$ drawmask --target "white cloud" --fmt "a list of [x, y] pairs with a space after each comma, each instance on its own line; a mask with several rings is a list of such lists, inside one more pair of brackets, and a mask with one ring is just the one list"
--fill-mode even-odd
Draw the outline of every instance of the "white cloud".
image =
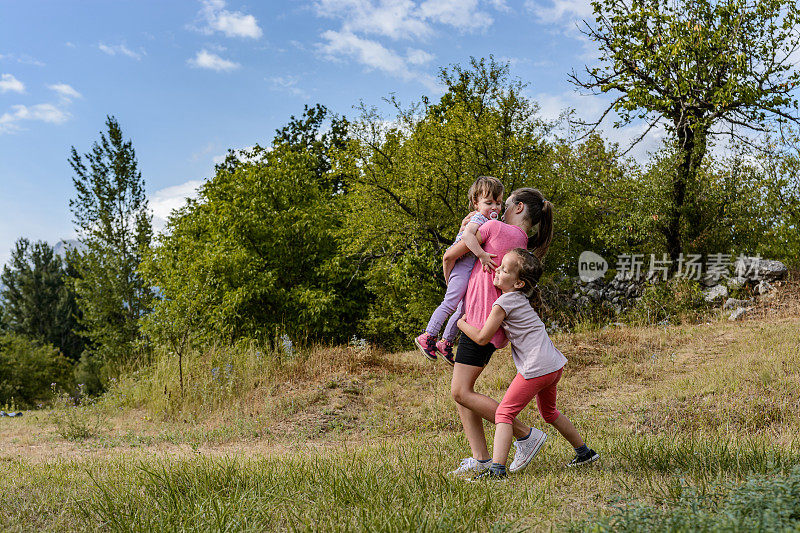
[[25, 87], [23, 83], [17, 79], [11, 74], [2, 74], [0, 77], [0, 93], [12, 92], [23, 93], [25, 92]]
[[138, 61], [146, 54], [141, 48], [139, 52], [131, 51], [125, 44], [113, 45], [107, 45], [103, 43], [99, 43], [98, 48], [105, 53], [112, 56], [118, 55], [124, 55]]
[[63, 98], [68, 101], [75, 98], [80, 98], [83, 96], [68, 84], [60, 83], [58, 84], [48, 85], [48, 89], [49, 88], [59, 94]]
[[491, 5], [497, 10], [507, 12], [511, 11], [505, 0], [489, 0]]
[[25, 54], [24, 54], [17, 57], [17, 61], [18, 63], [42, 67], [46, 66], [45, 63], [35, 58]]
[[198, 151], [192, 154], [189, 159], [190, 161], [194, 162], [198, 161], [215, 150], [215, 143], [209, 142], [205, 147]]
[[157, 191], [149, 198], [149, 204], [153, 212], [153, 222], [154, 228], [158, 231], [162, 231], [172, 211], [183, 206], [188, 198], [196, 198], [198, 194], [198, 189], [204, 182], [200, 180], [191, 180], [181, 184], [164, 188]]
[[423, 50], [409, 48], [406, 53], [406, 57], [408, 62], [414, 65], [423, 65], [428, 63], [432, 61], [435, 56]]
[[[545, 120], [557, 120], [565, 110], [571, 109], [575, 111], [574, 118], [589, 122], [599, 119], [609, 102], [607, 97], [600, 96], [582, 95], [573, 90], [558, 94], [540, 93], [532, 96], [532, 100], [538, 103], [540, 107], [539, 113]], [[608, 142], [618, 144], [621, 150], [626, 150], [646, 131], [648, 124], [643, 121], [638, 121], [620, 128], [614, 128], [614, 122], [619, 118], [612, 110], [598, 129], [604, 139]], [[661, 147], [666, 132], [661, 125], [657, 125], [631, 149], [628, 155], [640, 162], [646, 161], [649, 157], [649, 153], [656, 151]]]
[[468, 31], [484, 29], [493, 23], [493, 19], [488, 13], [478, 10], [478, 0], [426, 0], [420, 4], [419, 9], [422, 18], [428, 20], [449, 25], [463, 31]]
[[201, 10], [201, 16], [205, 19], [206, 25], [200, 29], [204, 33], [211, 35], [215, 32], [221, 32], [228, 37], [234, 37], [258, 39], [262, 36], [263, 32], [259, 26], [256, 18], [252, 15], [247, 15], [238, 11], [229, 11], [225, 10], [226, 2], [223, 0], [203, 0], [203, 6]]
[[11, 107], [12, 112], [7, 112], [0, 116], [0, 133], [7, 133], [19, 130], [18, 123], [22, 121], [38, 121], [55, 124], [61, 124], [67, 121], [71, 115], [66, 111], [52, 104], [47, 103], [30, 106], [16, 105]]
[[33, 57], [26, 54], [0, 54], [0, 60], [14, 61], [18, 63], [23, 64], [37, 66], [42, 67], [46, 64], [42, 62]]
[[214, 70], [218, 72], [223, 71], [231, 71], [239, 68], [241, 65], [235, 62], [223, 58], [204, 49], [196, 53], [195, 57], [188, 60], [189, 65], [193, 67]]
[[[224, 154], [218, 155], [212, 158], [212, 163], [215, 165], [219, 165], [225, 161], [231, 151], [235, 153], [234, 154], [241, 162], [255, 162], [260, 161], [262, 156], [260, 154], [253, 157], [251, 157], [247, 154], [251, 154], [256, 147], [256, 145], [249, 146], [237, 149], [231, 149]], [[271, 152], [273, 149], [272, 145], [263, 149], [267, 152]]]
[[591, 0], [547, 0], [543, 2], [542, 0], [526, 0], [525, 5], [526, 9], [535, 14], [543, 23], [550, 23], [565, 22], [571, 25], [576, 21], [588, 18], [592, 15], [593, 11]]
[[[426, 0], [418, 4], [411, 0], [316, 0], [315, 5], [317, 16], [342, 20], [342, 32], [372, 34], [387, 37], [395, 40], [427, 38], [435, 33], [432, 25], [437, 23], [451, 26], [462, 31], [471, 31], [483, 29], [492, 24], [493, 20], [489, 13], [479, 10], [479, 0]], [[502, 0], [491, 0], [490, 4], [497, 9], [507, 9]]]
[[[62, 124], [71, 118], [71, 114], [64, 108], [74, 99], [82, 96], [68, 84], [59, 83], [47, 86], [59, 95], [60, 99], [58, 103], [45, 103], [33, 105], [17, 105], [11, 106], [10, 110], [0, 115], [0, 134], [17, 132], [21, 129], [20, 123], [26, 121], [35, 121], [53, 124]], [[4, 74], [0, 83], [8, 81]]]
[[309, 96], [307, 92], [301, 88], [297, 86], [298, 82], [297, 78], [293, 76], [277, 76], [269, 78], [269, 79], [274, 89], [282, 90], [288, 92], [292, 95], [307, 99]]
[[563, 112], [568, 109], [579, 110], [581, 117], [585, 120], [592, 120], [599, 116], [603, 110], [604, 99], [600, 97], [586, 96], [580, 94], [573, 90], [570, 90], [560, 94], [539, 93], [532, 96], [532, 100], [536, 102], [539, 106], [539, 112], [543, 119], [552, 121], [558, 119]]
[[430, 89], [437, 91], [442, 90], [433, 76], [417, 70], [431, 62], [435, 57], [423, 49], [407, 48], [405, 54], [377, 40], [384, 37], [393, 40], [424, 40], [434, 35], [438, 26], [446, 26], [464, 32], [482, 31], [493, 24], [493, 18], [483, 6], [504, 11], [508, 10], [505, 0], [358, 0], [315, 0], [313, 5], [317, 16], [340, 21], [340, 28], [324, 31], [321, 35], [324, 42], [317, 46], [328, 58], [335, 59], [344, 57], [353, 59], [365, 66], [405, 80], [417, 80]]
[[405, 80], [418, 80], [430, 88], [438, 88], [434, 78], [426, 74], [415, 72], [409, 69], [405, 59], [393, 51], [385, 47], [376, 41], [361, 38], [350, 32], [338, 32], [330, 30], [323, 33], [322, 37], [328, 41], [320, 47], [323, 52], [333, 58], [339, 55], [349, 56], [371, 69], [376, 69], [387, 73]]
[[432, 28], [422, 20], [415, 4], [410, 0], [378, 0], [376, 4], [369, 0], [318, 0], [315, 4], [318, 16], [329, 18], [339, 19], [343, 21], [342, 30], [346, 32], [361, 32], [367, 34], [375, 34], [395, 39], [421, 38], [430, 36], [433, 32]]

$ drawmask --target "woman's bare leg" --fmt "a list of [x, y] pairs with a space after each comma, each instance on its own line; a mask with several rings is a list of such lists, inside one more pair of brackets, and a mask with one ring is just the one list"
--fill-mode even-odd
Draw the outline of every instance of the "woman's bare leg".
[[478, 415], [469, 409], [461, 405], [457, 404], [457, 410], [463, 426], [465, 435], [469, 443], [472, 455], [475, 459], [483, 461], [490, 458], [488, 451], [485, 434], [483, 426], [483, 419]]
[[[493, 399], [474, 391], [474, 385], [477, 378], [484, 369], [480, 367], [455, 363], [451, 385], [451, 394], [459, 406], [459, 415], [471, 448], [477, 459], [489, 458], [481, 418], [494, 423], [495, 412], [499, 404]], [[530, 427], [515, 419], [512, 433], [519, 438], [527, 436], [530, 432]]]

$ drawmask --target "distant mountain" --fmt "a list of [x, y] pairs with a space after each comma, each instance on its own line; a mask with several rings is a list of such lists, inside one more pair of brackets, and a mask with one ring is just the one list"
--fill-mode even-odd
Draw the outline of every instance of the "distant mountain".
[[76, 239], [69, 239], [65, 240], [61, 239], [53, 247], [54, 253], [62, 258], [65, 257], [67, 251], [76, 249], [79, 251], [83, 251], [86, 247]]

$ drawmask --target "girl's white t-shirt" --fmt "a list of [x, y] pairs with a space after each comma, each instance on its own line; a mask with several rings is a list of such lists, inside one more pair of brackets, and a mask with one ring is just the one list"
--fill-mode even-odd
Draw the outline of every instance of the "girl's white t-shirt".
[[505, 311], [506, 315], [502, 325], [511, 344], [513, 359], [518, 372], [526, 379], [530, 379], [548, 374], [563, 368], [567, 361], [566, 357], [554, 346], [545, 329], [544, 324], [524, 294], [518, 291], [514, 291], [500, 295], [493, 305], [498, 305]]

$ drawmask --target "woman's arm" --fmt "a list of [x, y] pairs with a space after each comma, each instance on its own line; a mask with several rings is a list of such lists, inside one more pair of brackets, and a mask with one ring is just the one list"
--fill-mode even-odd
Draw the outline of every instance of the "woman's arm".
[[501, 326], [502, 322], [506, 318], [506, 313], [502, 307], [498, 305], [494, 305], [490, 314], [480, 331], [478, 328], [467, 323], [464, 317], [459, 319], [457, 325], [462, 332], [479, 345], [486, 345], [492, 338]]
[[445, 253], [443, 257], [443, 262], [450, 262], [455, 263], [456, 260], [466, 254], [469, 250], [467, 246], [462, 239], [462, 240], [448, 248]]
[[[457, 243], [448, 248], [443, 257], [443, 269], [446, 282], [449, 278], [449, 276], [456, 261], [471, 250], [469, 248], [462, 235], [462, 239]], [[478, 243], [483, 243], [483, 237], [480, 231], [476, 231], [475, 237]]]

